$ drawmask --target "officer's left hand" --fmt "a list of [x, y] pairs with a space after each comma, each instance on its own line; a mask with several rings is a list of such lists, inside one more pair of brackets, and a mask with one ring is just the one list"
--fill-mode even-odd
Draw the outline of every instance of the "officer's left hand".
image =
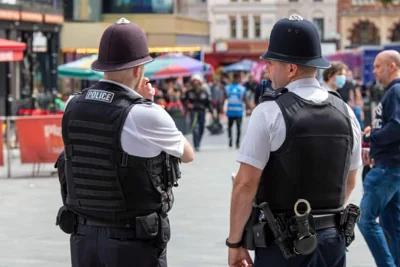
[[142, 80], [141, 84], [139, 86], [136, 91], [140, 94], [143, 98], [148, 99], [153, 101], [154, 100], [155, 90], [149, 82], [150, 81], [148, 78], [144, 77]]
[[247, 250], [243, 248], [229, 248], [228, 257], [228, 262], [230, 267], [249, 267], [253, 266], [253, 262]]

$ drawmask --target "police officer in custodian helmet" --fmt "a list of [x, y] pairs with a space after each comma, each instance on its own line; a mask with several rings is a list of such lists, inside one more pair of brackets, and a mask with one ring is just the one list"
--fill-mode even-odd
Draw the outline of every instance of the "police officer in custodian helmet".
[[345, 249], [354, 239], [354, 226], [360, 215], [359, 207], [351, 204], [343, 208], [355, 185], [357, 169], [362, 165], [361, 158], [360, 127], [352, 110], [338, 96], [328, 92], [321, 86], [316, 78], [316, 68], [329, 68], [330, 63], [321, 56], [320, 37], [314, 25], [300, 16], [295, 14], [277, 22], [272, 29], [268, 51], [260, 58], [267, 60], [266, 70], [271, 78], [273, 90], [267, 90], [261, 98], [261, 102], [252, 113], [246, 135], [237, 156], [240, 167], [234, 183], [231, 205], [230, 232], [226, 242], [229, 249], [229, 266], [246, 266], [245, 262], [253, 264], [247, 250], [255, 250], [255, 259], [254, 266], [305, 267], [345, 267]]
[[160, 107], [152, 102], [154, 90], [144, 76], [144, 64], [151, 62], [144, 32], [136, 25], [123, 18], [108, 27], [103, 34], [100, 42], [98, 59], [92, 64], [92, 70], [104, 72], [104, 79], [69, 99], [62, 121], [62, 133], [65, 149], [57, 162], [58, 170], [62, 187], [63, 205], [57, 217], [57, 223], [63, 231], [70, 234], [72, 267], [130, 267], [134, 266], [147, 267], [167, 267], [166, 254], [166, 247], [170, 237], [170, 227], [167, 214], [171, 209], [174, 201], [172, 190], [180, 177], [179, 162], [191, 162], [194, 156], [193, 151], [187, 140], [177, 128], [171, 117]]

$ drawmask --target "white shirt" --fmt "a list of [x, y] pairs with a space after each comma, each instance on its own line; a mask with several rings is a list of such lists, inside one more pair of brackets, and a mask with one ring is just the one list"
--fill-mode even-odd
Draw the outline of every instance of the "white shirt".
[[[180, 157], [183, 155], [184, 145], [184, 136], [177, 128], [171, 116], [162, 108], [158, 105], [153, 103], [152, 105], [135, 105], [131, 110], [127, 117], [121, 133], [121, 144], [124, 151], [131, 155], [147, 158], [158, 156], [163, 151], [175, 157]], [[110, 80], [102, 79], [101, 82], [106, 82], [115, 84], [123, 88], [136, 95], [141, 97], [139, 94], [130, 88], [122, 84]], [[69, 101], [73, 96], [72, 96], [67, 100]]]
[[[285, 141], [286, 133], [286, 127], [284, 118], [279, 107], [275, 101], [267, 101], [258, 105], [252, 113], [246, 134], [237, 156], [238, 163], [245, 163], [262, 170], [266, 165], [269, 159], [270, 153], [279, 149]], [[322, 102], [328, 98], [329, 94], [326, 89], [322, 88], [318, 81], [313, 78], [307, 78], [294, 81], [286, 86], [289, 91], [294, 93], [304, 99], [318, 103]], [[361, 132], [359, 124], [351, 108], [346, 104], [350, 116], [353, 133], [353, 146], [350, 161], [350, 170], [355, 170], [362, 166], [361, 147]]]

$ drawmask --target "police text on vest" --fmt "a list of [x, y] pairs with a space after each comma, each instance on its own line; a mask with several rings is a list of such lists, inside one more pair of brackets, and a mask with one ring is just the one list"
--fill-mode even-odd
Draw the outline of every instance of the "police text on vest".
[[85, 98], [85, 99], [90, 100], [100, 101], [102, 102], [111, 103], [113, 99], [114, 95], [114, 93], [109, 92], [100, 90], [96, 90], [90, 89], [92, 90], [88, 90], [88, 92]]

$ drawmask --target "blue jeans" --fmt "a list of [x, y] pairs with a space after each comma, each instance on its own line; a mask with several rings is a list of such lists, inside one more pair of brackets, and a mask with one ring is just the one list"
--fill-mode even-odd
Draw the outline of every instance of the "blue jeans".
[[190, 114], [192, 131], [193, 133], [193, 143], [196, 150], [200, 147], [200, 143], [204, 132], [205, 118], [205, 111], [191, 111]]
[[[363, 197], [360, 206], [362, 213], [361, 218], [358, 224], [360, 230], [366, 241], [378, 267], [389, 267], [400, 266], [400, 201], [400, 168], [390, 168], [382, 166], [375, 166], [367, 174], [363, 183], [364, 191]], [[390, 237], [390, 251], [383, 230], [387, 232]], [[379, 216], [382, 227], [376, 221]]]
[[284, 259], [280, 250], [277, 245], [273, 244], [267, 248], [257, 248], [255, 252], [255, 257], [254, 266], [257, 267], [273, 266], [286, 267], [346, 267], [346, 255], [345, 248], [346, 248], [343, 234], [341, 230], [333, 227], [317, 231], [318, 247], [312, 254], [304, 256], [298, 254], [295, 258], [288, 260]]

